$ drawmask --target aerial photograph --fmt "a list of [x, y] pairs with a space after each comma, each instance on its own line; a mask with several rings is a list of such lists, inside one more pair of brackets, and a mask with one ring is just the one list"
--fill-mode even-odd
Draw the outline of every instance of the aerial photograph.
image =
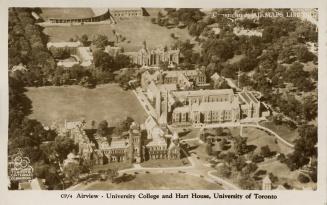
[[9, 7], [8, 12], [8, 64], [9, 98], [8, 149], [8, 190], [224, 190], [317, 190], [318, 146], [317, 130], [318, 122], [318, 9], [314, 8], [265, 8], [142, 8], [129, 8]]

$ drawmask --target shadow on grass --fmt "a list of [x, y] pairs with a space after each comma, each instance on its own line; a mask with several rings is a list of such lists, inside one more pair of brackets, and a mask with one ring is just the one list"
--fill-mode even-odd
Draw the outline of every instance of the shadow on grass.
[[113, 180], [113, 184], [114, 183], [120, 184], [118, 183], [128, 182], [133, 180], [137, 177], [135, 175], [129, 174], [123, 174], [122, 176], [118, 177]]

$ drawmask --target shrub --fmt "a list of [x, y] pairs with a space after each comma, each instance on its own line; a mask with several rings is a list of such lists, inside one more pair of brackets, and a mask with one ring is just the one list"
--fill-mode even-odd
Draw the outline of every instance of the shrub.
[[306, 183], [310, 182], [310, 181], [309, 177], [308, 177], [303, 174], [299, 174], [298, 178], [298, 182], [299, 181], [302, 183]]
[[264, 161], [264, 157], [261, 155], [255, 154], [254, 156], [253, 154], [252, 161], [252, 162], [257, 163], [263, 162]]

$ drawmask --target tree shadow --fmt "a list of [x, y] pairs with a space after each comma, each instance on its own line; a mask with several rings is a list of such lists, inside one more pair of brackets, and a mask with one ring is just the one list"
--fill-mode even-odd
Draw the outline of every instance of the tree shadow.
[[116, 184], [120, 183], [127, 182], [134, 180], [136, 177], [135, 175], [129, 174], [124, 173], [122, 176], [118, 177], [116, 177], [113, 181], [113, 183], [118, 183]]

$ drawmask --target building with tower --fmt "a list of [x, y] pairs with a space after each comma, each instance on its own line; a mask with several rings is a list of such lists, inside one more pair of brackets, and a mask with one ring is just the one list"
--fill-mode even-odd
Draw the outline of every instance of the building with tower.
[[[77, 122], [66, 122], [65, 131], [64, 130], [65, 135], [73, 139], [78, 146], [79, 150], [76, 156], [80, 160], [85, 160], [89, 161], [93, 164], [99, 165], [116, 162], [124, 162], [129, 161], [133, 163], [140, 163], [147, 160], [156, 159], [180, 159], [180, 152], [178, 135], [175, 133], [174, 135], [170, 134], [165, 124], [159, 124], [155, 118], [149, 116], [141, 126], [134, 122], [131, 125], [127, 135], [113, 138], [111, 137], [105, 137], [101, 136], [94, 131], [91, 137], [86, 133], [87, 129], [85, 123]], [[71, 156], [70, 158], [66, 160], [71, 160]]]
[[262, 190], [272, 190], [272, 183], [269, 177], [269, 175], [265, 175], [267, 176], [263, 179], [262, 184]]
[[174, 66], [179, 64], [180, 55], [180, 51], [177, 49], [178, 50], [173, 50], [169, 49], [166, 47], [160, 47], [152, 49], [147, 48], [146, 41], [145, 42], [144, 40], [142, 49], [136, 52], [125, 52], [124, 54], [129, 56], [134, 64], [135, 64], [143, 66], [159, 66], [161, 62], [162, 63], [168, 63], [168, 66]]

